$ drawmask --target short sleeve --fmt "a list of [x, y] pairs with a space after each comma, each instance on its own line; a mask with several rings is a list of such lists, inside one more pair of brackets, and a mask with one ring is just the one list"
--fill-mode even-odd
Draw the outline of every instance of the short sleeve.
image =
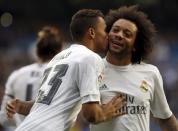
[[104, 68], [102, 63], [102, 59], [94, 57], [95, 56], [86, 56], [79, 64], [79, 75], [78, 86], [80, 91], [80, 95], [82, 99], [82, 103], [93, 102], [100, 101], [100, 96], [99, 89], [102, 80], [100, 78], [101, 73], [102, 75], [103, 68]]
[[163, 119], [167, 119], [167, 118], [171, 117], [172, 113], [167, 102], [167, 101], [164, 91], [163, 86], [163, 82], [162, 77], [158, 69], [156, 67], [156, 72], [154, 78], [154, 89], [153, 100], [151, 102], [151, 111], [154, 117]]
[[14, 96], [14, 87], [16, 80], [16, 79], [18, 76], [17, 75], [17, 71], [14, 71], [9, 77], [6, 83], [5, 88], [5, 95], [9, 95], [8, 96], [13, 98]]

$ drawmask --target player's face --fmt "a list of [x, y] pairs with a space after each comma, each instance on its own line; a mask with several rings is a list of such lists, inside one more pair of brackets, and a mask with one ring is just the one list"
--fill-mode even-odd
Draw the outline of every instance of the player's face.
[[103, 53], [107, 51], [108, 49], [108, 37], [106, 31], [105, 33], [106, 25], [106, 24], [103, 18], [101, 17], [99, 17], [97, 21], [96, 27], [95, 30], [95, 36], [94, 40], [97, 52], [98, 53]]
[[124, 19], [120, 19], [116, 21], [113, 25], [109, 33], [109, 51], [112, 53], [114, 53], [118, 55], [127, 56], [128, 54], [132, 55], [131, 54], [133, 50], [136, 37], [137, 33], [137, 26], [132, 22], [128, 20]]

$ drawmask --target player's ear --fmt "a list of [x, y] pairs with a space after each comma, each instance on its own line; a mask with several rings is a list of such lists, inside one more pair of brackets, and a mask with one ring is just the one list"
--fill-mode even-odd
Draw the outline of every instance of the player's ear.
[[91, 27], [88, 29], [89, 36], [93, 39], [95, 38], [96, 32], [95, 34], [95, 29]]

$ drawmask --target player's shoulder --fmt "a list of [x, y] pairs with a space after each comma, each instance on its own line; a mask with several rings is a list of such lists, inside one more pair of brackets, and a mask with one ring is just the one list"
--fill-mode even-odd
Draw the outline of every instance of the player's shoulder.
[[34, 64], [27, 65], [22, 67], [17, 70], [19, 72], [24, 73], [22, 72], [27, 72], [35, 69], [39, 67], [40, 66], [36, 63], [32, 63]]
[[14, 80], [18, 78], [21, 78], [19, 77], [23, 75], [21, 74], [28, 74], [26, 73], [32, 70], [30, 69], [33, 69], [36, 65], [36, 63], [32, 63], [34, 64], [27, 65], [15, 70], [9, 75], [8, 79], [10, 80]]
[[96, 54], [84, 46], [79, 44], [72, 44], [71, 46], [64, 50], [58, 53], [52, 60], [52, 61], [55, 60], [61, 60], [66, 58], [70, 58], [74, 59], [72, 58], [77, 57], [76, 59], [79, 59], [83, 57], [91, 57], [96, 55]]
[[80, 55], [78, 56], [80, 56], [78, 60], [79, 63], [85, 63], [92, 64], [103, 63], [102, 58], [97, 54], [93, 52], [88, 51], [88, 53], [86, 53], [86, 52]]
[[155, 74], [159, 73], [159, 68], [158, 70], [157, 66], [143, 62], [139, 63], [141, 64], [132, 64], [135, 66], [133, 66], [136, 70], [145, 72], [149, 72]]
[[88, 55], [97, 55], [97, 54], [86, 47], [86, 46], [78, 44], [74, 44], [70, 46], [72, 47], [71, 48], [78, 51], [75, 51], [79, 54]]
[[75, 58], [79, 61], [91, 61], [89, 62], [93, 61], [98, 60], [102, 61], [101, 57], [97, 54], [86, 47], [82, 45], [76, 45], [78, 44], [74, 45], [73, 44], [72, 49], [73, 47], [76, 53], [76, 55], [74, 55], [78, 58]]
[[78, 64], [83, 65], [96, 63], [98, 60], [98, 62], [102, 61], [101, 57], [100, 56], [83, 45], [77, 44], [72, 44], [70, 47], [57, 54], [50, 62], [48, 65], [50, 66], [54, 64], [52, 63], [59, 62], [68, 62], [78, 65]]
[[145, 62], [141, 62], [139, 65], [143, 68], [147, 70], [157, 71], [158, 70], [157, 66], [153, 65], [154, 64], [149, 64]]
[[27, 65], [20, 68], [12, 72], [12, 75], [16, 76], [30, 72], [33, 70], [37, 69], [38, 68], [38, 64], [36, 63], [32, 63], [34, 64]]

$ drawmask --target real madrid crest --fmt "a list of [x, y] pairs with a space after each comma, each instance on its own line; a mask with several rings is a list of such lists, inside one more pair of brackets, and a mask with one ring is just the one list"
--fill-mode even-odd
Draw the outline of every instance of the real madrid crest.
[[144, 92], [147, 92], [148, 90], [148, 84], [144, 79], [141, 83], [140, 89]]

